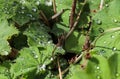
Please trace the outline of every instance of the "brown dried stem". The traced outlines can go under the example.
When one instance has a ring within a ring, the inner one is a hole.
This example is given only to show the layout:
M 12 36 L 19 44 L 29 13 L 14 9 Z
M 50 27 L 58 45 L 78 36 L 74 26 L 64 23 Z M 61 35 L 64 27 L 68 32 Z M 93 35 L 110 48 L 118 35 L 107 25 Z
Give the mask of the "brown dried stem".
M 44 11 L 40 10 L 40 15 L 43 21 L 44 21 L 47 26 L 50 26 L 49 22 L 47 18 L 43 12 Z
M 70 30 L 66 36 L 65 40 L 66 39 L 71 35 L 71 34 L 74 30 L 77 25 L 80 18 L 80 16 L 84 7 L 85 3 L 86 5 L 86 0 L 85 0 L 81 9 L 79 12 L 75 22 L 74 22 L 73 26 Z
M 56 1 L 54 0 L 52 0 L 54 13 L 55 15 L 57 13 L 56 6 Z
M 59 61 L 59 58 L 57 58 L 57 61 L 59 74 L 60 79 L 62 79 L 62 74 Z
M 74 18 L 76 6 L 77 0 L 73 0 L 71 12 L 70 17 L 70 28 L 72 28 L 74 23 Z

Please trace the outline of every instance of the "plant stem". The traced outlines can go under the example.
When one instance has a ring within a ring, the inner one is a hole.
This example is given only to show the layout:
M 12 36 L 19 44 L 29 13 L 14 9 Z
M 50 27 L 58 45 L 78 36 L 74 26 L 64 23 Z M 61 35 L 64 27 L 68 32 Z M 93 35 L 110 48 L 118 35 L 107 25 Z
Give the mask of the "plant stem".
M 53 15 L 50 19 L 50 20 L 54 20 L 55 19 L 61 15 L 66 11 L 70 9 L 62 9 L 61 11 Z
M 48 25 L 46 26 L 50 26 L 49 22 L 47 18 L 43 12 L 44 11 L 40 10 L 40 15 L 42 18 L 42 19 L 45 23 L 46 24 Z
M 85 0 L 81 9 L 79 12 L 75 22 L 74 22 L 73 26 L 68 33 L 65 38 L 66 39 L 69 37 L 74 30 L 77 25 L 80 18 L 80 16 L 84 7 L 85 3 L 86 5 L 86 0 Z
M 60 79 L 62 79 L 62 75 L 60 65 L 59 60 L 59 56 L 57 59 L 58 68 L 59 74 Z
M 53 4 L 54 15 L 55 14 L 57 13 L 56 6 L 56 1 L 54 0 L 52 0 Z
M 77 0 L 73 0 L 71 12 L 70 17 L 70 28 L 72 28 L 74 23 L 74 18 L 76 6 Z
M 103 7 L 104 0 L 101 0 L 99 8 L 100 8 L 101 11 Z

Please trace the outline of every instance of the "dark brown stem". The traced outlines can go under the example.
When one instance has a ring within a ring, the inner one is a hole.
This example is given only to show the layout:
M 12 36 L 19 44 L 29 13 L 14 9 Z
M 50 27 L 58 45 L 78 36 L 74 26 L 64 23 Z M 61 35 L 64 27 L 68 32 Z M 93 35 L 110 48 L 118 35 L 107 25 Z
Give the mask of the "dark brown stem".
M 71 35 L 71 34 L 74 30 L 77 25 L 80 18 L 80 16 L 83 10 L 84 5 L 86 4 L 86 0 L 85 0 L 81 9 L 79 12 L 75 22 L 74 22 L 73 26 L 70 30 L 66 36 L 65 40 L 66 39 Z
M 88 26 L 88 30 L 86 34 L 86 38 L 85 42 L 83 46 L 83 50 L 86 50 L 87 52 L 91 49 L 90 36 L 89 36 L 91 29 L 92 20 L 91 19 L 91 15 L 90 17 L 90 22 L 88 23 L 89 25 Z
M 40 15 L 43 21 L 44 21 L 47 26 L 50 26 L 49 22 L 47 18 L 43 12 L 44 11 L 40 10 Z
M 74 23 L 74 18 L 76 6 L 77 0 L 73 0 L 71 12 L 70 17 L 70 28 L 72 28 Z

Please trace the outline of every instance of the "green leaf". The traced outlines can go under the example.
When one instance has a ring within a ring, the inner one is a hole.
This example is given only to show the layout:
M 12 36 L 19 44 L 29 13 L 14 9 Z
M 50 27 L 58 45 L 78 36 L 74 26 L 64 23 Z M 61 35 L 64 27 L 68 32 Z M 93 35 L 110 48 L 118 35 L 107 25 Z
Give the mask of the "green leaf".
M 0 78 L 3 79 L 10 79 L 11 77 L 10 70 L 9 72 L 11 62 L 9 61 L 4 61 L 4 62 L 0 64 Z
M 92 34 L 94 34 L 94 36 L 97 36 L 102 33 L 108 29 L 115 28 L 115 27 L 119 27 L 120 25 L 119 21 L 120 22 L 119 12 L 120 14 L 120 7 L 119 9 L 120 5 L 116 5 L 120 3 L 120 1 L 118 0 L 114 0 L 112 1 L 108 4 L 110 6 L 106 7 L 103 7 L 103 9 L 97 13 L 96 13 L 94 17 L 93 15 L 93 24 L 92 22 L 93 29 Z
M 10 51 L 11 47 L 10 48 L 9 43 L 5 40 L 1 38 L 0 41 L 1 41 L 0 48 L 0 55 L 8 55 L 11 50 Z
M 95 40 L 95 46 L 93 50 L 97 52 L 97 54 L 104 55 L 102 56 L 109 57 L 116 52 L 119 52 L 120 50 L 120 40 L 119 42 L 120 36 L 120 31 L 114 31 L 116 32 L 109 31 L 111 32 L 106 33 L 99 37 Z
M 74 31 L 66 41 L 65 44 L 65 48 L 67 52 L 77 52 L 75 53 L 81 52 L 83 46 L 85 41 L 85 36 L 78 32 Z
M 5 74 L 0 74 L 0 79 L 7 79 L 9 78 L 4 75 Z
M 35 4 L 31 2 L 25 1 L 25 4 L 20 4 L 22 3 L 17 4 L 16 13 L 14 17 L 12 18 L 14 22 L 16 22 L 19 26 L 19 27 L 31 21 L 36 20 L 38 19 L 39 15 L 38 8 Z
M 1 31 L 0 36 L 0 42 L 1 40 L 0 49 L 0 54 L 3 55 L 8 55 L 11 49 L 7 40 L 11 38 L 12 35 L 17 34 L 18 34 L 18 30 L 11 24 L 9 25 L 7 21 L 8 20 L 4 20 L 4 19 L 0 21 L 0 33 Z
M 0 32 L 0 37 L 7 40 L 8 39 L 13 35 L 18 33 L 18 30 L 13 26 L 15 25 L 11 24 L 9 25 L 8 21 L 4 19 L 5 20 L 0 21 L 0 30 L 1 34 Z
M 72 4 L 72 0 L 56 0 L 57 10 L 57 12 L 59 12 L 63 9 L 70 9 Z M 62 23 L 66 26 L 70 25 L 69 24 L 69 18 L 70 10 L 68 10 L 64 12 L 61 17 L 62 19 Z
M 53 26 L 52 33 L 53 33 L 57 36 L 59 36 L 63 34 L 68 32 L 69 30 L 69 28 L 64 26 L 65 25 L 60 24 L 56 24 Z
M 24 33 L 24 36 L 25 34 L 28 38 L 28 45 L 31 46 L 38 46 L 47 42 L 51 39 L 51 38 L 48 33 L 49 29 L 44 25 L 43 25 L 38 22 L 37 22 L 30 24 L 30 25 L 26 30 Z M 46 27 L 46 28 L 45 29 L 45 27 Z
M 38 52 L 39 54 L 38 49 L 34 48 L 25 48 L 20 51 L 20 55 L 16 60 L 15 59 L 16 63 L 11 65 L 11 67 L 10 71 L 12 75 L 12 77 L 13 79 L 23 74 L 23 75 L 33 70 L 37 69 L 38 68 L 36 67 L 40 65 L 40 63 L 35 56 L 36 56 L 36 52 L 38 55 Z M 21 62 L 22 61 L 24 62 Z
M 68 75 L 66 79 L 80 79 L 78 78 L 85 79 L 110 79 L 111 77 L 110 69 L 109 64 L 107 59 L 102 56 L 98 55 L 94 55 L 90 60 L 86 60 L 87 62 L 87 66 L 86 64 L 84 69 L 79 66 L 81 65 L 71 65 L 70 72 L 69 73 L 69 77 Z M 83 64 L 85 63 L 84 61 Z
M 46 47 L 35 47 L 35 46 L 33 47 L 25 48 L 20 51 L 20 55 L 15 61 L 16 63 L 11 65 L 11 71 L 10 69 L 13 78 L 16 78 L 20 76 L 21 75 L 28 77 L 32 77 L 30 76 L 32 75 L 29 74 L 34 73 L 34 76 L 33 75 L 32 78 L 29 79 L 34 79 L 33 77 L 36 77 L 39 75 L 40 77 L 40 75 L 43 76 L 40 74 L 46 75 L 48 74 L 44 74 L 46 71 L 46 65 L 50 64 L 50 63 L 54 60 L 50 58 L 52 58 L 52 54 L 53 48 L 52 44 L 48 43 L 50 44 L 46 45 Z M 61 54 L 61 49 L 57 49 L 56 52 L 58 52 L 58 50 Z M 25 61 L 23 62 L 20 61 Z

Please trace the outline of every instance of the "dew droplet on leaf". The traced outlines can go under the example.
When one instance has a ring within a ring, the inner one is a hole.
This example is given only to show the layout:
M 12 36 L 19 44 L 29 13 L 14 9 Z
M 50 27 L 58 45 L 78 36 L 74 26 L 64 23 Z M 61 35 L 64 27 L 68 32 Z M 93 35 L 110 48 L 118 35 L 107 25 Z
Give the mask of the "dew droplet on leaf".
M 23 6 L 20 8 L 23 10 L 26 8 Z
M 36 1 L 36 3 L 34 4 L 39 5 L 40 3 L 40 1 Z
M 115 36 L 113 35 L 111 35 L 111 38 L 115 38 Z
M 48 41 L 48 44 L 51 44 L 52 42 L 53 41 Z
M 32 18 L 34 16 L 31 14 L 27 14 L 28 17 Z
M 119 20 L 113 19 L 113 22 L 117 23 L 118 21 Z
M 38 55 L 35 54 L 34 57 L 36 60 L 38 57 Z
M 99 75 L 95 78 L 100 79 L 101 79 L 101 77 Z
M 21 5 L 22 4 L 25 4 L 27 2 L 24 0 L 20 0 Z
M 113 46 L 112 50 L 115 51 L 118 49 L 114 47 Z
M 36 8 L 32 8 L 33 13 L 34 12 L 37 12 L 37 9 Z
M 120 74 L 118 73 L 114 74 L 116 75 L 117 78 Z
M 24 11 L 21 11 L 21 14 L 24 14 Z
M 106 51 L 102 49 L 102 50 L 99 51 L 100 54 L 104 54 Z
M 48 6 L 52 6 L 52 0 L 48 0 L 44 3 Z M 56 5 L 57 5 L 57 4 L 56 3 Z
M 107 41 L 102 42 L 105 44 L 106 42 Z
M 102 28 L 100 28 L 98 29 L 100 33 L 103 33 L 104 31 L 104 29 Z
M 107 4 L 104 5 L 107 7 L 109 7 L 109 5 Z
M 4 50 L 3 49 L 1 55 L 8 55 L 10 53 L 8 51 Z
M 98 70 L 101 68 L 98 66 L 95 68 Z
M 51 57 L 50 60 L 53 61 L 53 57 Z
M 96 22 L 99 26 L 100 25 L 102 24 L 102 21 L 98 19 Z

